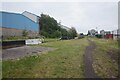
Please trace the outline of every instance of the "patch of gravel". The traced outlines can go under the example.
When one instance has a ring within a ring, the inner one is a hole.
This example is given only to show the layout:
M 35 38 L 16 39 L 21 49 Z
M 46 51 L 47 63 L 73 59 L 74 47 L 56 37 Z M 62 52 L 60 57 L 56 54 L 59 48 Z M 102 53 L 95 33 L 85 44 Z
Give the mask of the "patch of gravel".
M 33 46 L 21 46 L 23 47 L 18 47 L 14 48 L 4 49 L 2 52 L 2 60 L 8 60 L 21 58 L 26 56 L 37 55 L 43 53 L 41 52 L 46 52 L 54 50 L 55 49 L 47 47 Z

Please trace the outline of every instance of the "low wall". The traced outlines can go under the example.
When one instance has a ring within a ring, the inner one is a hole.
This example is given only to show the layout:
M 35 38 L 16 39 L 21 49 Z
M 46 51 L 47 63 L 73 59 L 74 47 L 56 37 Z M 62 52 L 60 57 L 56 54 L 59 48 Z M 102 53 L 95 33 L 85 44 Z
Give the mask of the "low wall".
M 12 28 L 7 28 L 4 27 L 0 28 L 0 30 L 3 32 L 1 33 L 3 37 L 16 36 L 22 36 L 23 34 L 23 30 Z M 28 34 L 27 36 L 31 37 L 35 37 L 38 36 L 38 32 L 27 30 Z
M 25 40 L 18 40 L 16 41 L 3 41 L 2 44 L 2 48 L 4 49 L 16 47 L 23 46 L 25 45 Z
M 25 44 L 27 45 L 32 44 L 41 44 L 42 42 L 42 40 L 40 39 L 27 39 L 29 40 L 25 40 Z

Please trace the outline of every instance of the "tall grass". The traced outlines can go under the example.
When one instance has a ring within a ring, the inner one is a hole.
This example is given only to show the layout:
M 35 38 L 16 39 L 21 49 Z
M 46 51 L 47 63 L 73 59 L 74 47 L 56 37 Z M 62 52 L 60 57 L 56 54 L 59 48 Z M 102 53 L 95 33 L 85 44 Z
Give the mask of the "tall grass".
M 110 39 L 92 39 L 96 44 L 97 46 L 93 54 L 94 61 L 93 66 L 95 71 L 100 77 L 105 78 L 113 78 L 118 77 L 118 62 L 111 58 L 113 56 L 110 56 L 111 54 L 117 57 L 118 53 L 117 49 L 118 50 L 119 49 L 118 46 L 118 42 L 114 40 Z

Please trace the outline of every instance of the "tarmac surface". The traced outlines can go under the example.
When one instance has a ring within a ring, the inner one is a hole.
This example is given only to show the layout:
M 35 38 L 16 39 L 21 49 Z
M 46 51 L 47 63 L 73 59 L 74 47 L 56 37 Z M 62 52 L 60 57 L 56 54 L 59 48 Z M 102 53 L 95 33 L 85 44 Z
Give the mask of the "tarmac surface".
M 53 50 L 53 48 L 43 47 L 37 46 L 39 47 L 33 46 L 24 46 L 20 47 L 12 48 L 2 50 L 2 60 L 6 60 L 17 59 L 27 56 L 41 54 L 43 52 L 45 52 Z

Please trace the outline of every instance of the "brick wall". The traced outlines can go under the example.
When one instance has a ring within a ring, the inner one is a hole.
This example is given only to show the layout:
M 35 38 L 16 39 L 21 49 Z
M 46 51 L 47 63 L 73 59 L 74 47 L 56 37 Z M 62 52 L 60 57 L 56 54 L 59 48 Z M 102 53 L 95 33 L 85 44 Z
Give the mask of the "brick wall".
M 14 36 L 22 36 L 23 34 L 23 30 L 16 29 L 12 28 L 0 28 L 1 32 L 2 30 L 2 35 L 3 37 Z M 33 37 L 38 36 L 38 32 L 34 32 L 29 30 L 30 31 L 26 31 L 28 32 L 28 36 Z

